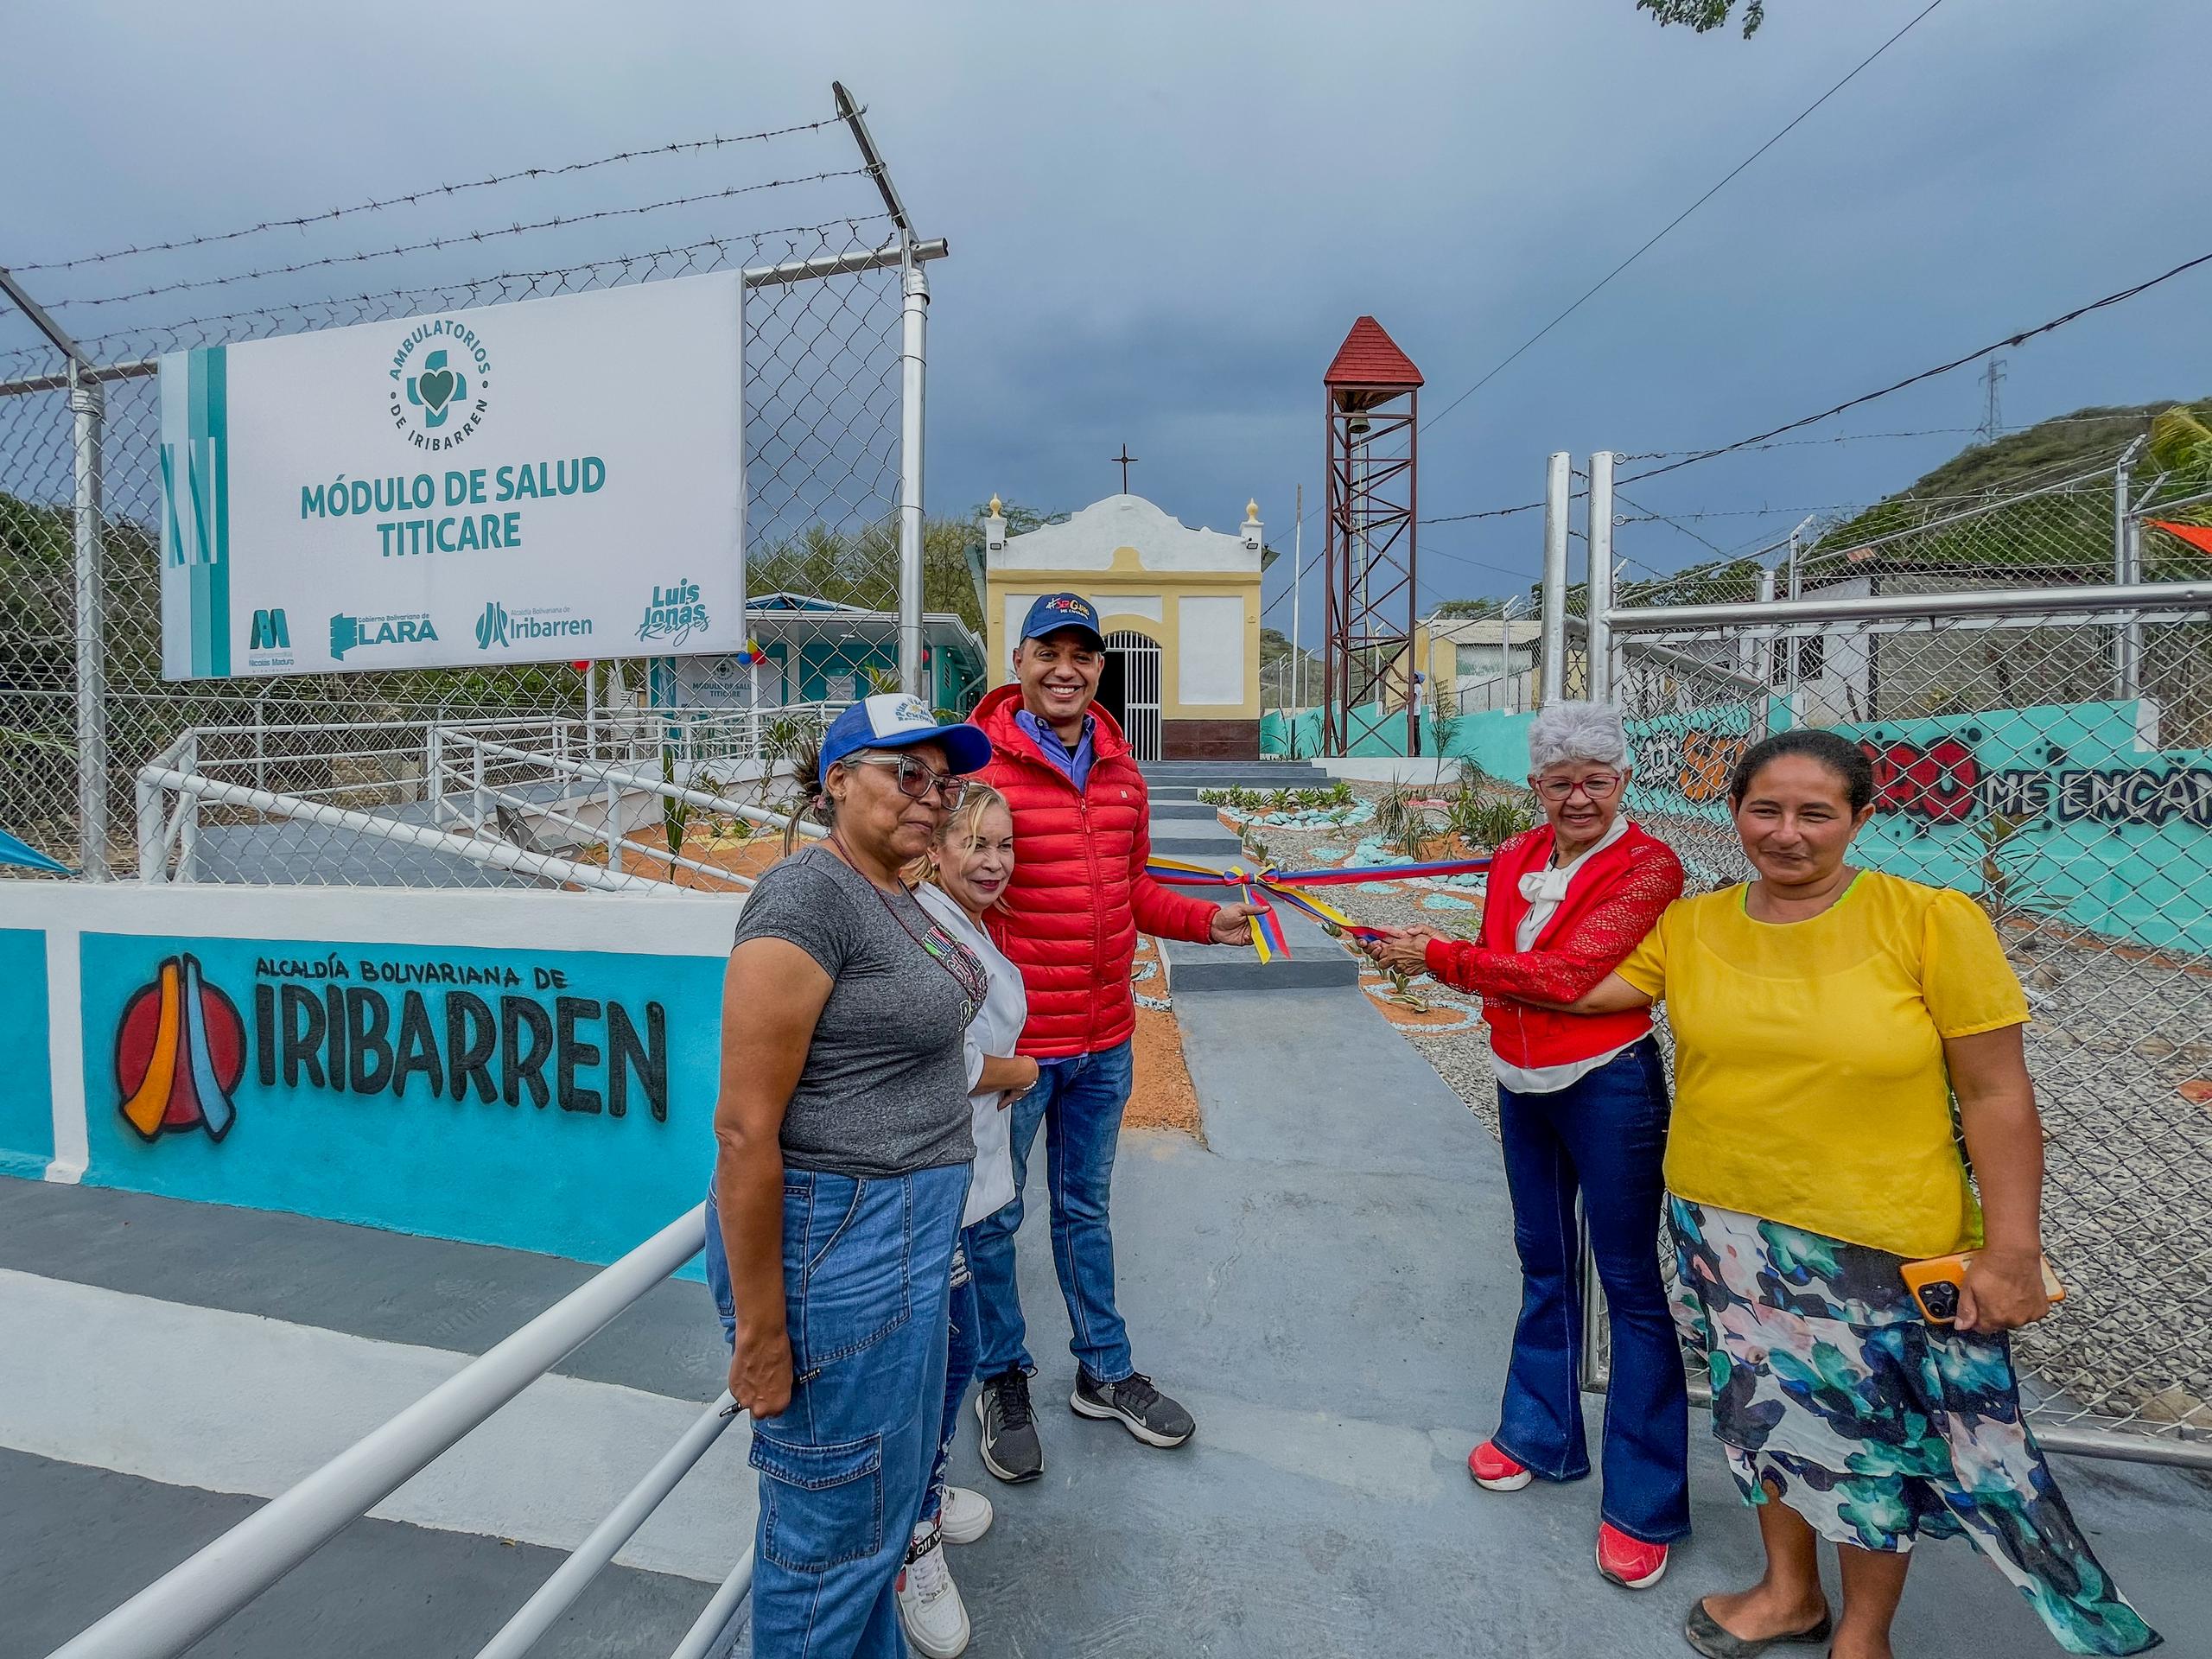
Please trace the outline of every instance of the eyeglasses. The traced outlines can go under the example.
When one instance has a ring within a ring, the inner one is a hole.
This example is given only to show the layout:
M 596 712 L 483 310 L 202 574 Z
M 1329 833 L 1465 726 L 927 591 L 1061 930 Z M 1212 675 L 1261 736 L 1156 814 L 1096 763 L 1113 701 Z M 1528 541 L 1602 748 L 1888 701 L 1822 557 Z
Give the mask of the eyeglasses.
M 1619 774 L 1600 774 L 1580 779 L 1539 779 L 1535 785 L 1537 791 L 1550 801 L 1564 803 L 1580 788 L 1592 802 L 1608 798 L 1620 788 L 1624 780 Z
M 903 795 L 918 801 L 926 799 L 933 791 L 946 810 L 957 810 L 969 787 L 963 779 L 938 772 L 912 754 L 849 757 L 847 763 L 888 767 L 894 770 L 896 786 Z

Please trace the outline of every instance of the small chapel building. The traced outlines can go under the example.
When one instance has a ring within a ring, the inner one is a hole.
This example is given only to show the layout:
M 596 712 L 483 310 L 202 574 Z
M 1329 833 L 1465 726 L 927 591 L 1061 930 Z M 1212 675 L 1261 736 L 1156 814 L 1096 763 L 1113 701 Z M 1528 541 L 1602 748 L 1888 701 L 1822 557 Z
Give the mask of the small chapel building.
M 995 495 L 984 522 L 988 653 L 994 686 L 1012 679 L 1012 654 L 1022 620 L 1035 598 L 1062 590 L 1081 593 L 1098 611 L 1108 653 L 1098 701 L 1123 728 L 1137 760 L 1254 759 L 1259 756 L 1261 580 L 1267 551 L 1255 501 L 1236 535 L 1190 528 L 1142 497 L 1122 493 L 1104 499 L 1060 521 L 1010 537 Z

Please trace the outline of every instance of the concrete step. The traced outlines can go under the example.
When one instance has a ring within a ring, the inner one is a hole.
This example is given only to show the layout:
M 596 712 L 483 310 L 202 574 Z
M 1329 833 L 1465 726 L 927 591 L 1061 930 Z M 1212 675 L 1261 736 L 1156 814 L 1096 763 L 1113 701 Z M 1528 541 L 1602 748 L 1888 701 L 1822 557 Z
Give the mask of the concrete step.
M 1171 996 L 1281 988 L 1347 988 L 1357 995 L 1358 966 L 1352 956 L 1311 920 L 1277 907 L 1292 956 L 1278 957 L 1263 964 L 1250 947 L 1215 946 L 1164 940 Z
M 1239 786 L 1251 789 L 1304 788 L 1327 787 L 1333 779 L 1317 768 L 1231 763 L 1163 770 L 1159 763 L 1147 763 L 1141 769 L 1151 785 L 1178 785 L 1224 788 Z
M 1150 818 L 1155 825 L 1165 820 L 1218 823 L 1217 808 L 1194 799 L 1163 799 L 1155 792 L 1150 800 Z
M 1242 842 L 1234 833 L 1217 824 L 1155 819 L 1150 825 L 1151 849 L 1156 854 L 1187 859 L 1232 861 L 1242 860 Z

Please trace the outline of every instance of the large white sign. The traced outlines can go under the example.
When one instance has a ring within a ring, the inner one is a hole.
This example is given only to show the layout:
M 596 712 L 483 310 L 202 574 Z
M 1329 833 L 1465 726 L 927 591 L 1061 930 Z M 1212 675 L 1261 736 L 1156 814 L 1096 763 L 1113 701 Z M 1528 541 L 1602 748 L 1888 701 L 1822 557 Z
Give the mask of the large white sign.
M 169 679 L 718 652 L 744 643 L 739 600 L 744 511 L 741 276 L 735 271 L 174 353 L 161 359 L 163 674 Z

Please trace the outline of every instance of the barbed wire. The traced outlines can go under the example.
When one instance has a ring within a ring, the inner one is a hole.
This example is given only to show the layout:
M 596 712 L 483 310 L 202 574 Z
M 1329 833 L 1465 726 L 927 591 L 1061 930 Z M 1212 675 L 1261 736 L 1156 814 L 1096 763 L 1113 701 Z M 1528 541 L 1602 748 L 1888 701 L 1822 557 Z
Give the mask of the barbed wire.
M 304 228 L 365 213 L 414 205 L 435 198 L 448 197 L 518 181 L 569 175 L 611 165 L 657 156 L 696 152 L 815 131 L 842 124 L 839 118 L 831 117 L 811 122 L 735 136 L 720 136 L 618 152 L 594 159 L 551 167 L 522 168 L 476 180 L 438 185 L 411 192 L 293 218 L 269 220 L 238 228 L 13 267 L 18 274 L 67 270 L 150 253 L 172 251 L 227 242 L 272 231 Z
M 207 314 L 157 326 L 166 335 L 315 309 L 416 303 L 457 289 L 566 280 L 612 265 L 626 268 L 692 256 L 710 249 L 725 257 L 734 246 L 749 243 L 756 253 L 772 238 L 813 237 L 828 245 L 834 240 L 828 233 L 842 228 L 850 242 L 861 241 L 862 226 L 891 221 L 886 212 L 700 240 L 638 254 L 609 256 L 567 266 L 500 272 L 392 290 L 297 301 L 280 301 L 220 314 Z M 109 346 L 147 332 L 147 326 L 137 326 L 86 339 L 79 343 L 89 354 L 105 357 Z M 35 348 L 0 355 L 0 379 L 29 371 L 47 355 Z M 795 253 L 799 243 L 787 244 Z
M 777 180 L 631 207 L 604 209 L 486 231 L 469 232 L 387 249 L 333 256 L 227 276 L 181 281 L 118 295 L 62 299 L 51 303 L 48 309 L 90 308 L 190 290 L 207 289 L 464 245 L 479 244 L 499 238 L 616 218 L 638 216 L 671 208 L 725 200 L 773 189 L 866 175 L 870 170 L 863 167 L 827 171 L 806 176 Z

